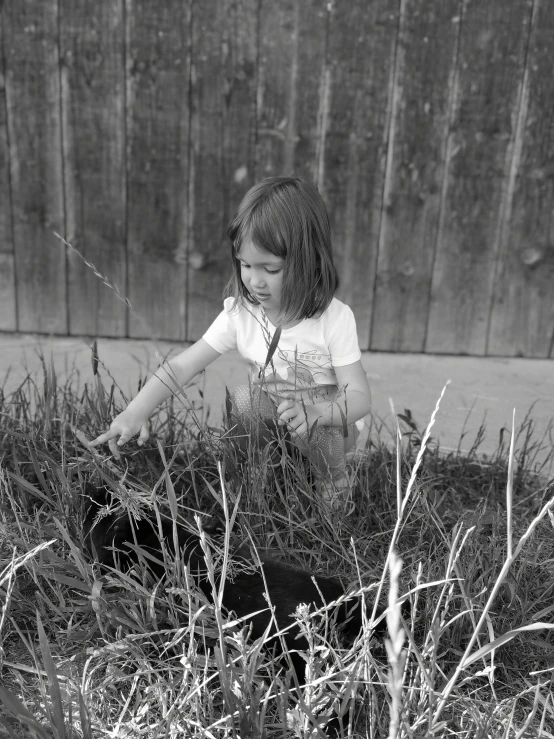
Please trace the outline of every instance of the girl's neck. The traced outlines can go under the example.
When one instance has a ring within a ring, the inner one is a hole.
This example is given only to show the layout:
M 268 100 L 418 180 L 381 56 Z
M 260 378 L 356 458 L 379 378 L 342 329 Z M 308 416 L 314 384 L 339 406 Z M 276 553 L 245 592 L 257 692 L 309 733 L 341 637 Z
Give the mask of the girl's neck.
M 300 319 L 287 322 L 288 323 L 280 323 L 276 315 L 274 315 L 270 312 L 269 312 L 262 306 L 261 308 L 263 313 L 264 313 L 271 324 L 275 327 L 280 326 L 282 330 L 290 329 L 298 325 L 301 321 Z

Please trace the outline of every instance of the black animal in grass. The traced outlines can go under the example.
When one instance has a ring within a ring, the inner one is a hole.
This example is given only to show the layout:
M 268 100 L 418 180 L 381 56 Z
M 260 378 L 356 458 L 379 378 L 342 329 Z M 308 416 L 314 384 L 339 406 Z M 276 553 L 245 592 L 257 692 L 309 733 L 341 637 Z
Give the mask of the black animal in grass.
M 279 630 L 291 626 L 282 637 L 300 686 L 304 683 L 306 662 L 299 652 L 308 650 L 307 639 L 299 633 L 293 614 L 301 603 L 311 604 L 312 608 L 319 608 L 344 596 L 346 591 L 338 578 L 319 576 L 265 555 L 262 559 L 263 573 L 250 561 L 225 583 L 222 606 L 229 612 L 234 612 L 238 618 L 248 617 L 244 623 L 250 627 L 251 638 L 257 639 L 265 634 L 271 615 L 265 595 L 266 590 L 273 608 Z M 89 487 L 86 493 L 84 526 L 85 542 L 100 563 L 125 570 L 138 562 L 140 557 L 136 545 L 150 556 L 144 556 L 155 578 L 162 579 L 165 573 L 161 552 L 161 545 L 157 521 L 146 518 L 132 522 L 128 514 L 110 514 L 97 518 L 100 507 L 110 503 L 112 495 L 104 488 L 93 489 Z M 205 560 L 198 535 L 179 524 L 177 530 L 181 557 L 189 566 L 196 583 L 208 598 L 212 600 L 212 587 L 207 577 Z M 345 641 L 352 642 L 362 627 L 362 612 L 359 598 L 351 598 L 329 612 Z M 161 527 L 167 550 L 173 555 L 173 524 L 171 520 L 162 518 Z M 385 627 L 383 621 L 379 624 L 377 636 L 381 636 Z M 275 638 L 275 649 L 280 650 L 281 642 Z

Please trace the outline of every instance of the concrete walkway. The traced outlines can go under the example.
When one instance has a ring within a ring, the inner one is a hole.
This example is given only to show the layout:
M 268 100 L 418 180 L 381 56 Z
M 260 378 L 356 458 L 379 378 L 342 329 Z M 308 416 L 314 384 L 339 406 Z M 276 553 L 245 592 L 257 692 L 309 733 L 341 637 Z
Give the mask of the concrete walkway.
M 533 438 L 537 441 L 543 440 L 543 448 L 538 460 L 545 460 L 552 447 L 553 432 L 550 427 L 554 420 L 554 360 L 538 360 L 460 357 L 408 354 L 364 353 L 362 361 L 370 382 L 374 419 L 383 421 L 390 430 L 394 428 L 389 398 L 393 401 L 396 412 L 409 411 L 423 432 L 445 384 L 450 379 L 432 434 L 443 450 L 469 450 L 481 423 L 486 423 L 486 436 L 479 448 L 482 453 L 491 454 L 497 447 L 501 429 L 511 429 L 512 410 L 516 409 L 516 429 L 529 411 L 535 427 Z M 53 338 L 31 335 L 0 334 L 0 384 L 8 393 L 16 388 L 28 373 L 37 373 L 41 369 L 40 354 L 52 360 L 59 379 L 73 375 L 81 385 L 92 380 L 90 341 L 79 338 Z M 135 394 L 139 377 L 149 375 L 158 365 L 157 352 L 167 355 L 179 352 L 184 345 L 146 341 L 98 339 L 98 349 L 104 379 L 109 385 L 108 372 L 127 396 Z M 206 403 L 210 406 L 209 423 L 217 426 L 220 421 L 226 386 L 230 387 L 246 378 L 247 370 L 244 362 L 235 352 L 221 357 L 208 368 L 201 382 Z M 197 390 L 192 393 L 198 399 Z

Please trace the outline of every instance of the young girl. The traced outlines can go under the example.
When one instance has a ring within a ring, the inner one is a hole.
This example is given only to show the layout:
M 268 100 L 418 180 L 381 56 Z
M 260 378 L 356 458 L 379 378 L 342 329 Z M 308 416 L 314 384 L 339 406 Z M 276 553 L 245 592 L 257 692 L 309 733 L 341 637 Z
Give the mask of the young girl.
M 353 440 L 353 424 L 370 411 L 370 393 L 366 376 L 362 367 L 354 317 L 351 309 L 334 297 L 338 279 L 332 256 L 329 223 L 323 200 L 314 186 L 296 178 L 276 177 L 263 180 L 246 194 L 228 231 L 231 242 L 233 270 L 223 310 L 201 339 L 159 369 L 122 413 L 115 418 L 108 431 L 95 439 L 92 446 L 107 442 L 113 454 L 119 457 L 119 448 L 139 432 L 139 446 L 148 438 L 148 419 L 154 409 L 176 389 L 176 382 L 183 386 L 225 351 L 236 349 L 251 365 L 250 385 L 236 387 L 232 393 L 234 414 L 250 433 L 275 419 L 289 431 L 292 439 L 314 466 L 317 488 L 330 503 L 347 488 L 345 455 Z M 344 427 L 350 431 L 345 438 Z

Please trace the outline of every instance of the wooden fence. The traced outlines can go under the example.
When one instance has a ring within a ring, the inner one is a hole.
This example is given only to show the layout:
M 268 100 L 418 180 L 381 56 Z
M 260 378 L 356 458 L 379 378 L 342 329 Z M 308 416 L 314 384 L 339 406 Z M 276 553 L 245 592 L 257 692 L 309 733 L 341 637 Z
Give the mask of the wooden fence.
M 197 339 L 221 308 L 221 293 L 230 269 L 225 228 L 244 192 L 257 180 L 270 174 L 295 173 L 316 182 L 328 205 L 342 284 L 339 295 L 355 310 L 362 349 L 537 357 L 553 357 L 554 321 L 554 2 L 547 0 L 87 0 L 0 0 L 0 330 L 62 334 Z M 92 266 L 130 300 L 132 310 L 95 274 Z M 63 235 L 90 265 L 53 233 Z

